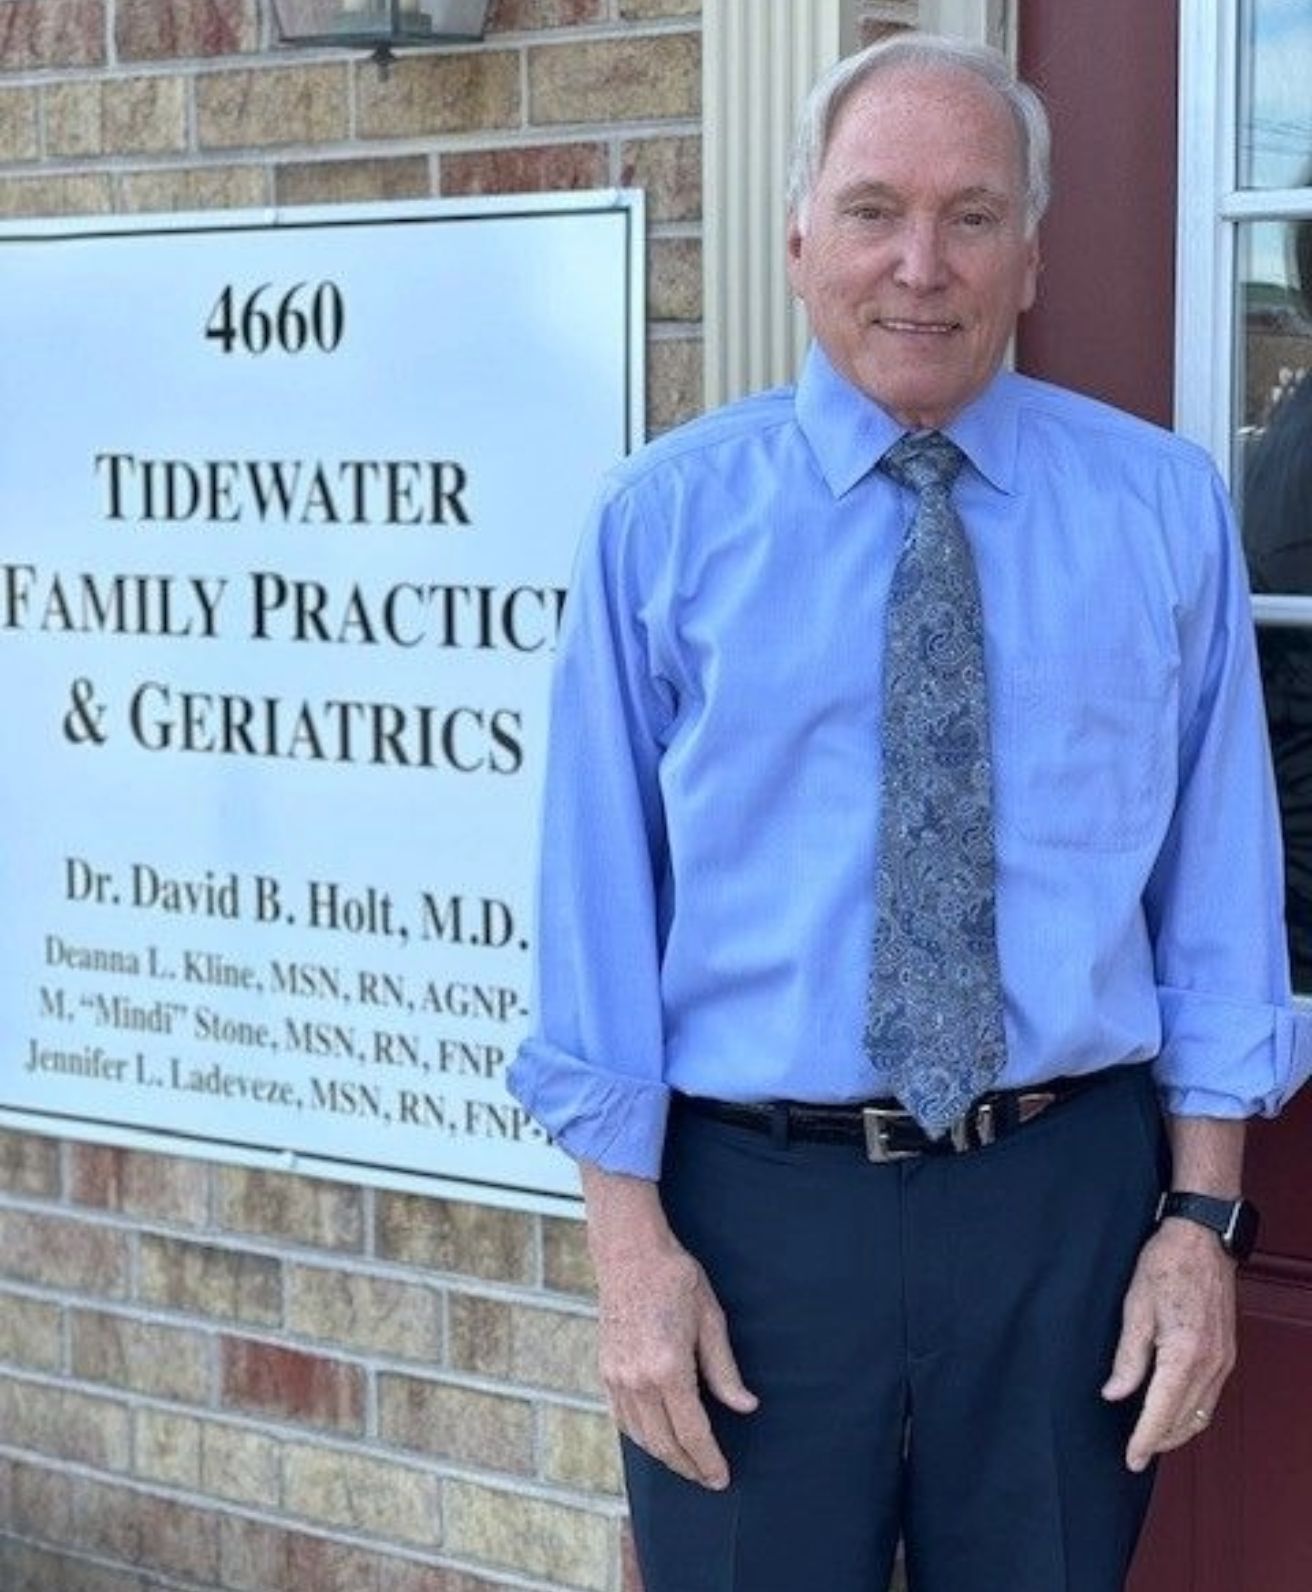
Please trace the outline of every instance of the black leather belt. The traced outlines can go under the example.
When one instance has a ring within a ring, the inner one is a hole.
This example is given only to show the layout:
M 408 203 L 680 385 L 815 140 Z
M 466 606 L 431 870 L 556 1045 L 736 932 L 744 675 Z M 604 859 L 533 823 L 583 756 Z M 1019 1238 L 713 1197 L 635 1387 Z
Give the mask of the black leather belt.
M 1113 1069 L 1080 1077 L 1055 1079 L 1031 1088 L 987 1092 L 943 1138 L 932 1140 L 904 1107 L 891 1098 L 853 1104 L 816 1105 L 785 1101 L 751 1104 L 675 1094 L 674 1109 L 770 1135 L 785 1145 L 789 1140 L 859 1144 L 871 1162 L 891 1162 L 924 1155 L 958 1154 L 986 1146 L 1028 1124 L 1056 1104 L 1089 1089 L 1122 1069 Z

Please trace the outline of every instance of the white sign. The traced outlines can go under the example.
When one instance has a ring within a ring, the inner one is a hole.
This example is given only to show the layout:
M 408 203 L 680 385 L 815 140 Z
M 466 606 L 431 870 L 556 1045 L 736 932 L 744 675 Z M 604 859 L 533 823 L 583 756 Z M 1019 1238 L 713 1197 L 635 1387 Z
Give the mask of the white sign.
M 0 690 L 6 727 L 0 865 L 0 1121 L 61 1134 L 253 1162 L 544 1209 L 574 1208 L 574 1170 L 503 1090 L 503 1074 L 530 1019 L 534 854 L 550 668 L 576 534 L 601 472 L 638 441 L 643 391 L 641 196 L 609 193 L 97 226 L 12 226 L 0 231 Z

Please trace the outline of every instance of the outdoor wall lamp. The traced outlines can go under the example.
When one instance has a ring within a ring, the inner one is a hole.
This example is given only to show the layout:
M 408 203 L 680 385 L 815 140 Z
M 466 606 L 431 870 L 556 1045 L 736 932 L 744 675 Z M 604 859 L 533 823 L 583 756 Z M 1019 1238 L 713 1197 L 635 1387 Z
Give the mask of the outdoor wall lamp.
M 480 41 L 484 36 L 491 0 L 272 0 L 272 8 L 280 44 L 296 47 L 367 49 L 385 77 L 398 48 Z

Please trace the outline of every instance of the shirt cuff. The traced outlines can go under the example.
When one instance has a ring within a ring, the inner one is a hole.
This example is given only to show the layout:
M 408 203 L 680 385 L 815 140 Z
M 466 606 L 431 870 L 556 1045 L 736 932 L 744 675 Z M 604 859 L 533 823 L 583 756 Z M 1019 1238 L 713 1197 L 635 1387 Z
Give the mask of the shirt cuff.
M 538 1038 L 525 1040 L 506 1076 L 507 1088 L 558 1145 L 571 1156 L 610 1171 L 653 1180 L 660 1174 L 670 1093 L 667 1086 L 606 1071 Z
M 1195 991 L 1163 986 L 1158 991 L 1163 1033 L 1162 1049 L 1153 1069 L 1166 1109 L 1171 1115 L 1237 1118 L 1253 1115 L 1275 1116 L 1312 1071 L 1312 1014 L 1288 1007 L 1229 999 Z

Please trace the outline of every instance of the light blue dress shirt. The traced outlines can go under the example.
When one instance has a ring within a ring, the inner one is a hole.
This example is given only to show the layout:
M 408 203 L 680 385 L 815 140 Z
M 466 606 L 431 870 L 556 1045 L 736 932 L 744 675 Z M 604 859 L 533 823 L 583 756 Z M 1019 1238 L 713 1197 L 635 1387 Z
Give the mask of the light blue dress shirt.
M 800 385 L 739 402 L 660 438 L 611 473 L 582 543 L 557 664 L 544 816 L 535 1027 L 510 1070 L 510 1089 L 567 1152 L 617 1172 L 658 1175 L 670 1090 L 734 1100 L 858 1101 L 888 1091 L 862 1044 L 874 929 L 884 608 L 914 497 L 873 467 L 902 429 L 812 349 Z M 1205 454 L 1190 444 L 1085 397 L 1003 373 L 945 429 L 968 456 L 953 495 L 975 552 L 983 600 L 995 769 L 999 935 L 1008 1053 L 1002 1088 L 1151 1059 L 1169 1111 L 1226 1118 L 1275 1111 L 1312 1067 L 1307 1024 L 1290 1008 L 1279 837 L 1245 574 L 1225 492 Z

